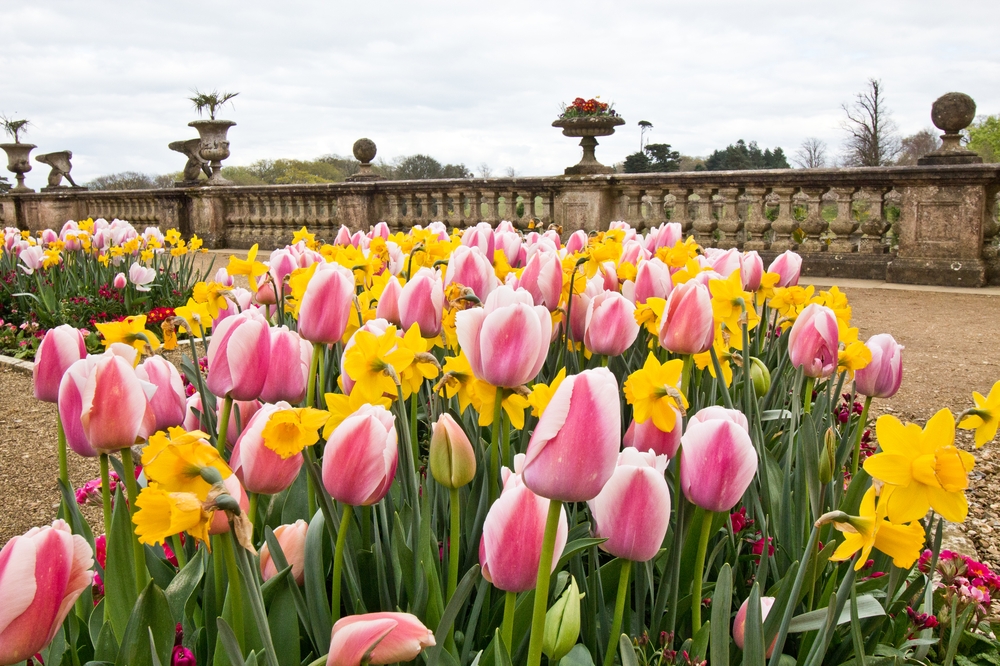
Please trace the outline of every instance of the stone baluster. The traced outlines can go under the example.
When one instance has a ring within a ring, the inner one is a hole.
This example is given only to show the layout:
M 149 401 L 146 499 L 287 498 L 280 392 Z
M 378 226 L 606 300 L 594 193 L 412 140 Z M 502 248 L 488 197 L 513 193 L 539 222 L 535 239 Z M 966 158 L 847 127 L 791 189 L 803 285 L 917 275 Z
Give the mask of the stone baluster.
M 890 226 L 883 215 L 883 190 L 879 188 L 862 188 L 854 195 L 856 201 L 862 209 L 860 228 L 862 235 L 859 246 L 859 252 L 867 254 L 884 254 L 887 249 L 883 241 L 883 236 Z
M 663 198 L 664 217 L 671 222 L 679 222 L 678 211 L 677 213 L 678 203 L 678 197 L 673 193 L 667 191 Z
M 713 233 L 716 227 L 716 222 L 712 215 L 712 189 L 707 187 L 699 187 L 694 189 L 694 193 L 688 197 L 689 205 L 694 208 L 694 217 L 692 224 L 698 242 L 704 247 L 712 247 L 714 243 Z
M 518 191 L 511 191 L 504 194 L 505 200 L 505 212 L 501 217 L 501 219 L 505 219 L 513 223 L 517 224 L 520 218 L 518 214 Z
M 535 228 L 543 230 L 553 223 L 554 197 L 553 193 L 548 191 L 541 194 L 541 209 L 539 212 L 539 221 Z
M 830 223 L 830 229 L 837 237 L 829 244 L 829 251 L 840 254 L 857 252 L 857 245 L 852 238 L 852 235 L 859 225 L 853 214 L 853 201 L 854 187 L 836 187 L 831 190 L 835 194 L 837 211 L 835 219 Z
M 433 219 L 430 213 L 429 198 L 427 193 L 421 192 L 415 193 L 414 219 L 419 221 L 422 226 L 426 227 Z
M 770 250 L 778 253 L 788 250 L 796 250 L 798 245 L 792 236 L 793 232 L 798 228 L 798 222 L 794 219 L 792 211 L 793 205 L 792 198 L 798 188 L 792 187 L 773 187 L 772 194 L 777 198 L 778 208 L 778 216 L 771 224 L 771 228 L 774 232 L 774 239 L 770 245 Z
M 478 194 L 474 191 L 464 191 L 460 193 L 458 201 L 458 216 L 460 220 L 460 226 L 465 227 L 471 225 L 478 218 L 479 198 Z
M 456 191 L 447 191 L 442 193 L 442 218 L 450 228 L 460 228 L 464 226 L 461 212 L 461 193 Z
M 402 229 L 399 197 L 395 194 L 385 194 L 385 201 L 387 222 L 391 229 L 395 231 Z
M 499 221 L 498 216 L 498 210 L 499 206 L 497 193 L 492 191 L 483 191 L 480 195 L 483 206 L 479 216 L 479 220 L 488 222 L 492 225 L 496 225 Z
M 738 216 L 738 202 L 739 188 L 731 187 L 719 188 L 719 194 L 721 205 L 721 209 L 717 225 L 721 236 L 716 246 L 723 249 L 735 248 L 740 246 L 738 234 L 743 227 L 744 222 Z
M 625 199 L 624 220 L 633 226 L 636 226 L 642 218 L 641 207 L 641 203 L 642 189 L 635 187 L 623 188 Z
M 641 227 L 636 227 L 643 231 L 650 228 L 656 227 L 667 221 L 664 209 L 664 192 L 661 188 L 646 189 L 646 197 L 648 201 L 649 209 L 649 215 L 643 222 Z
M 682 187 L 671 187 L 669 191 L 674 198 L 673 213 L 670 221 L 681 224 L 683 237 L 687 237 L 691 233 L 692 225 L 692 221 L 689 212 L 690 208 L 689 197 L 692 191 L 688 188 Z
M 806 234 L 800 246 L 800 252 L 823 252 L 827 250 L 827 244 L 819 238 L 827 230 L 827 224 L 822 215 L 822 197 L 828 188 L 824 187 L 803 187 L 801 190 L 806 210 L 806 216 L 799 226 Z

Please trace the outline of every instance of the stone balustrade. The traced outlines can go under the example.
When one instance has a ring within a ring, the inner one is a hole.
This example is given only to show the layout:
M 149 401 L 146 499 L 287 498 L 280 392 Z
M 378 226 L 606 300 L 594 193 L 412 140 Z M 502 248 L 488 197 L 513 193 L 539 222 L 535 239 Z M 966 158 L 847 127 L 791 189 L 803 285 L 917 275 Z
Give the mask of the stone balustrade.
M 790 248 L 802 254 L 806 274 L 944 285 L 977 286 L 1000 282 L 1000 260 L 997 255 L 997 196 L 1000 191 L 1000 164 L 955 164 L 905 167 L 676 173 L 511 178 L 387 181 L 248 187 L 199 187 L 133 191 L 56 191 L 0 195 L 0 225 L 35 230 L 60 227 L 67 219 L 114 217 L 200 235 L 209 247 L 277 247 L 290 241 L 294 231 L 305 225 L 322 238 L 332 239 L 341 225 L 363 230 L 381 220 L 401 231 L 439 219 L 454 228 L 508 219 L 520 228 L 556 226 L 565 236 L 577 229 L 599 230 L 614 220 L 625 220 L 642 231 L 667 221 L 678 222 L 704 246 L 757 250 L 765 259 Z

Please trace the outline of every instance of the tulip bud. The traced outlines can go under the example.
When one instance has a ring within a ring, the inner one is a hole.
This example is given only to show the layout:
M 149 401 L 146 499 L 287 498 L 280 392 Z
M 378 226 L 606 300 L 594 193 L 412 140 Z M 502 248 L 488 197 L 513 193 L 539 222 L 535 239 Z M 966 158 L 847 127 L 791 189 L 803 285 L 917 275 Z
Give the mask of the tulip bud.
M 589 304 L 586 312 L 584 341 L 586 348 L 593 353 L 614 356 L 623 354 L 634 342 L 639 332 L 639 327 L 634 318 L 635 306 L 618 292 L 606 291 L 593 298 Z
M 871 352 L 872 356 L 871 362 L 865 367 L 857 371 L 855 375 L 855 385 L 858 393 L 869 397 L 888 398 L 893 396 L 899 389 L 902 379 L 902 372 L 901 353 L 904 347 L 898 344 L 890 334 L 879 334 L 871 337 L 865 344 Z
M 438 272 L 427 268 L 421 268 L 402 288 L 398 296 L 397 312 L 401 327 L 408 330 L 415 322 L 419 327 L 422 338 L 434 338 L 440 334 L 442 326 L 443 307 L 445 298 L 442 283 Z
M 580 612 L 580 603 L 581 595 L 574 577 L 570 575 L 570 583 L 560 597 L 546 613 L 542 649 L 551 664 L 555 664 L 571 650 L 579 637 L 581 617 Z
M 124 289 L 127 285 L 127 279 L 123 271 L 116 274 L 113 280 L 113 284 L 114 288 L 120 290 Z
M 444 413 L 433 426 L 429 452 L 429 464 L 432 475 L 441 485 L 451 489 L 461 488 L 472 481 L 476 472 L 476 461 L 474 449 L 463 429 L 449 414 Z
M 839 345 L 839 333 L 836 315 L 830 308 L 813 302 L 799 314 L 789 333 L 788 344 L 789 357 L 794 367 L 802 369 L 806 377 L 821 378 L 830 376 L 837 369 Z
M 767 394 L 771 385 L 771 378 L 769 370 L 765 364 L 758 357 L 750 357 L 751 364 L 750 375 L 754 388 L 755 395 L 759 398 Z
M 824 438 L 824 449 L 820 452 L 819 467 L 819 479 L 821 484 L 828 484 L 832 480 L 834 471 L 836 467 L 836 460 L 837 438 L 834 430 L 831 426 L 826 432 Z
M 35 397 L 40 400 L 53 403 L 58 401 L 59 386 L 63 376 L 72 364 L 87 356 L 86 344 L 82 332 L 66 323 L 47 331 L 37 350 L 33 372 Z
M 733 640 L 740 649 L 744 649 L 746 628 L 746 620 L 749 598 L 742 603 L 734 620 L 733 627 Z M 764 596 L 760 596 L 761 618 L 762 623 L 766 619 L 775 601 L 775 597 Z M 769 658 L 774 650 L 776 637 L 768 648 L 766 655 Z
M 711 297 L 708 287 L 692 279 L 674 288 L 668 299 L 663 314 L 659 336 L 660 345 L 669 351 L 679 354 L 698 354 L 709 350 L 713 344 L 715 327 Z
M 299 309 L 298 332 L 301 337 L 314 343 L 334 344 L 340 341 L 346 329 L 355 293 L 355 279 L 350 270 L 335 263 L 323 263 L 317 267 L 305 290 Z
M 280 546 L 287 563 L 291 568 L 291 574 L 300 587 L 304 581 L 304 566 L 305 548 L 308 525 L 305 521 L 301 519 L 290 525 L 281 525 L 274 529 L 274 536 Z M 277 567 L 270 554 L 268 545 L 266 542 L 260 549 L 260 567 L 262 580 L 266 581 L 278 573 Z
M 791 250 L 787 250 L 774 259 L 768 268 L 768 273 L 776 273 L 780 276 L 777 286 L 783 287 L 796 286 L 799 280 L 802 264 L 802 260 L 801 256 Z

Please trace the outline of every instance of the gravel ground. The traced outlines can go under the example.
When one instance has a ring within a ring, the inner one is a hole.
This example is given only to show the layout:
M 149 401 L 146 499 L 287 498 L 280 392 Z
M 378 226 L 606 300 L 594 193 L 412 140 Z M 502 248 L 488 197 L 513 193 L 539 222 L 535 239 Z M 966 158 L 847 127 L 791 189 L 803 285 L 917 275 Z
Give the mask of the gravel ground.
M 875 333 L 890 332 L 905 348 L 903 389 L 892 399 L 874 401 L 871 414 L 893 413 L 904 421 L 924 422 L 938 410 L 947 406 L 956 414 L 970 406 L 973 389 L 985 394 L 1000 377 L 1000 328 L 990 324 L 1000 321 L 1000 295 L 845 287 L 863 339 Z M 0 416 L 0 487 L 7 489 L 0 502 L 0 544 L 34 526 L 52 521 L 58 505 L 55 406 L 34 400 L 30 377 L 0 365 L 0 383 L 5 407 Z M 971 476 L 970 517 L 964 528 L 982 558 L 994 567 L 1000 567 L 1000 486 L 993 482 L 1000 463 L 1000 443 L 992 443 L 973 453 L 978 463 Z M 97 462 L 70 455 L 71 477 L 76 487 L 98 475 Z M 959 446 L 973 450 L 971 434 L 959 430 Z M 100 506 L 84 507 L 93 525 L 100 521 Z

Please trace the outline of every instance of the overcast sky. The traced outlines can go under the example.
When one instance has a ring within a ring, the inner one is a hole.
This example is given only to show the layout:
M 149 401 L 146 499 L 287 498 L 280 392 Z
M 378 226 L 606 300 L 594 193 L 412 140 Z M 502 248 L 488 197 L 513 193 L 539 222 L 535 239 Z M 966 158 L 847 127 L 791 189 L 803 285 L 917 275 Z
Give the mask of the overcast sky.
M 767 1 L 587 1 L 421 2 L 256 0 L 199 2 L 53 2 L 33 0 L 5 6 L 0 24 L 0 113 L 32 120 L 27 140 L 38 145 L 37 152 L 72 149 L 76 180 L 127 170 L 161 173 L 180 170 L 185 158 L 167 149 L 167 142 L 197 136 L 185 123 L 197 118 L 187 98 L 195 88 L 240 91 L 234 106 L 219 114 L 238 123 L 230 132 L 233 165 L 280 157 L 308 159 L 328 153 L 349 154 L 355 138 L 373 138 L 383 159 L 421 152 L 443 161 L 490 165 L 497 175 L 511 166 L 521 175 L 553 175 L 580 159 L 577 143 L 550 126 L 563 103 L 581 95 L 613 102 L 628 124 L 601 142 L 597 157 L 609 165 L 639 148 L 638 120 L 653 122 L 651 141 L 669 143 L 686 155 L 705 155 L 740 138 L 793 153 L 805 137 L 820 137 L 839 153 L 841 106 L 873 76 L 882 80 L 889 105 L 903 135 L 928 127 L 931 101 L 947 91 L 965 91 L 977 101 L 980 114 L 1000 113 L 1000 1 L 842 0 L 838 2 Z M 28 185 L 42 186 L 48 169 L 39 163 L 28 176 Z

